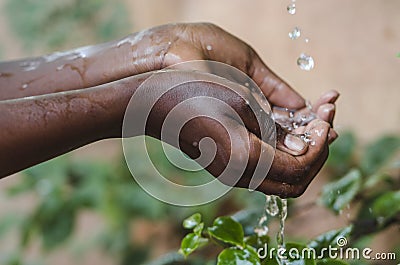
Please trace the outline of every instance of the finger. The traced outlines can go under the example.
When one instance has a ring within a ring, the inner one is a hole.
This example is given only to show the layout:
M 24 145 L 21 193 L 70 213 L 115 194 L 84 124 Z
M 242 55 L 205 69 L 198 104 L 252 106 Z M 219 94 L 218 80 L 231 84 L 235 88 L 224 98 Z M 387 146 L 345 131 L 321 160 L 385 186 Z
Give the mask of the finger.
M 289 133 L 285 130 L 283 130 L 279 124 L 276 124 L 277 134 L 277 139 L 276 148 L 289 154 L 296 156 L 302 155 L 307 152 L 308 146 L 301 138 L 299 134 L 293 134 Z
M 330 144 L 334 142 L 339 136 L 337 132 L 332 128 L 331 127 L 328 135 L 328 143 Z
M 328 136 L 330 125 L 324 121 L 318 120 L 314 120 L 305 128 L 309 135 L 308 137 L 310 142 L 307 152 L 301 156 L 293 156 L 287 153 L 277 150 L 274 162 L 274 164 L 270 173 L 270 178 L 277 181 L 285 182 L 291 184 L 297 184 L 301 186 L 308 185 L 323 165 L 328 155 Z
M 266 65 L 256 53 L 255 51 L 252 51 L 253 56 L 252 57 L 251 77 L 258 85 L 272 105 L 274 105 L 290 109 L 299 109 L 305 107 L 305 100 L 292 88 L 284 81 L 279 77 L 270 69 Z
M 335 114 L 336 109 L 334 104 L 330 103 L 328 103 L 321 105 L 317 110 L 317 116 L 322 120 L 327 122 L 332 126 Z
M 298 109 L 305 106 L 305 102 L 303 98 L 265 65 L 257 54 L 252 48 L 236 37 L 220 28 L 210 24 L 197 25 L 200 33 L 205 32 L 205 34 L 198 34 L 190 35 L 190 40 L 200 44 L 201 49 L 206 58 L 212 60 L 226 63 L 235 67 L 243 71 L 255 81 L 261 89 L 270 102 L 275 105 L 292 109 Z M 214 37 L 219 35 L 219 39 Z M 225 43 L 229 43 L 228 47 Z
M 339 98 L 340 94 L 335 90 L 331 90 L 322 94 L 318 100 L 313 104 L 312 110 L 316 113 L 320 106 L 329 103 L 335 103 L 338 98 Z

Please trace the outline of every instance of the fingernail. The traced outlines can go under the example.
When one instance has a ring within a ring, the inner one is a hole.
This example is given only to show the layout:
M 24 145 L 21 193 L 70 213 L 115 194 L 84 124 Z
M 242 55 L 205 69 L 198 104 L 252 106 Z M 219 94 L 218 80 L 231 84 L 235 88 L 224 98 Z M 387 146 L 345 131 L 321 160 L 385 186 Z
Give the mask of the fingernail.
M 324 106 L 323 111 L 327 113 L 332 111 L 335 110 L 335 105 L 333 104 L 326 104 L 326 106 Z
M 284 141 L 284 145 L 288 148 L 295 151 L 299 151 L 303 150 L 306 146 L 306 145 L 303 140 L 302 140 L 298 137 L 295 136 L 291 134 L 287 134 Z

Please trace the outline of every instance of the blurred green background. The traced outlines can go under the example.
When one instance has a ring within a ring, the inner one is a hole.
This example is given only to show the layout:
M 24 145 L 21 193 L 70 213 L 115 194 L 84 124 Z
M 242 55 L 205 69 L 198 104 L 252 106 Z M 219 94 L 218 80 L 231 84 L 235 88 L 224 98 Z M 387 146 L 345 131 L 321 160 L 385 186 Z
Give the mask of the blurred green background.
M 125 166 L 119 140 L 110 140 L 88 146 L 0 181 L 0 265 L 33 264 L 204 264 L 210 260 L 214 264 L 216 249 L 206 248 L 185 262 L 177 252 L 181 240 L 187 232 L 181 226 L 181 220 L 195 212 L 201 212 L 206 223 L 210 224 L 216 216 L 236 214 L 249 233 L 261 214 L 265 199 L 262 194 L 236 189 L 215 202 L 196 208 L 176 207 L 161 203 L 148 195 L 138 187 Z M 356 228 L 352 236 L 352 243 L 357 246 L 372 246 L 376 251 L 395 252 L 400 257 L 399 236 L 400 142 L 396 122 L 399 116 L 398 108 L 391 109 L 384 119 L 371 128 L 359 121 L 352 123 L 345 118 L 354 111 L 346 103 L 343 107 L 347 112 L 338 117 L 339 123 L 343 125 L 341 137 L 333 146 L 327 167 L 321 173 L 304 196 L 290 202 L 286 233 L 289 241 L 305 242 L 326 231 L 354 224 Z M 214 22 L 221 24 L 261 47 L 261 53 L 266 54 L 269 47 L 261 45 L 266 37 L 261 34 L 253 39 L 245 29 L 228 22 L 239 15 L 232 12 L 247 6 L 246 1 L 233 1 L 228 10 L 228 3 L 206 1 L 201 5 L 196 1 L 143 1 L 70 0 L 62 1 L 40 0 L 1 0 L 0 37 L 0 59 L 9 59 L 36 55 L 120 38 L 132 32 L 154 24 L 180 20 L 187 21 L 193 9 L 199 9 L 197 16 L 205 9 L 204 20 L 213 21 L 213 14 L 218 17 Z M 189 174 L 174 167 L 159 150 L 159 143 L 149 138 L 148 145 L 154 152 L 153 159 L 160 168 L 170 176 L 185 180 L 190 180 Z M 313 95 L 320 89 L 299 77 L 304 74 L 291 69 L 291 61 L 284 56 L 281 60 L 289 67 L 284 68 L 269 55 L 265 55 L 275 67 L 294 79 L 295 84 L 305 88 L 305 95 Z M 322 78 L 329 75 L 323 65 L 310 77 L 313 83 L 323 84 Z M 281 7 L 271 1 L 257 1 L 252 10 L 259 5 L 273 10 Z M 384 28 L 386 42 L 390 43 L 398 37 L 390 29 Z M 385 106 L 364 103 L 356 106 L 367 109 L 374 108 L 376 113 Z M 389 83 L 384 83 L 389 91 L 395 91 L 398 100 L 398 90 Z M 354 75 L 339 74 L 334 72 L 336 76 L 352 79 Z M 369 85 L 378 89 L 377 82 L 369 80 Z M 351 127 L 354 133 L 345 132 L 343 127 Z M 388 75 L 395 71 L 387 66 Z M 350 6 L 344 10 L 350 12 L 355 8 Z M 196 177 L 200 178 L 205 172 L 198 172 Z M 366 93 L 371 90 L 359 86 Z M 300 16 L 298 23 L 307 19 Z M 396 24 L 390 20 L 381 23 Z M 392 60 L 398 60 L 394 51 Z M 303 6 L 312 9 L 311 3 Z M 315 54 L 323 53 L 315 48 Z M 316 30 L 313 39 L 318 39 Z M 256 22 L 249 19 L 248 24 Z M 277 12 L 282 17 L 286 14 Z M 144 169 L 142 174 L 149 174 Z

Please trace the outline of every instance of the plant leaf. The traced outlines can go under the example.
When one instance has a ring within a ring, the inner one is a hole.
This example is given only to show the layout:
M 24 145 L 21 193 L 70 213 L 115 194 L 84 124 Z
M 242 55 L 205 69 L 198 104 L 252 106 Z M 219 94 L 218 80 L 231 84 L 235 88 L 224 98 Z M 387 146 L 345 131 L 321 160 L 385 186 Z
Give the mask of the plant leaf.
M 365 151 L 364 155 L 361 160 L 360 164 L 362 171 L 369 175 L 374 173 L 386 163 L 394 154 L 400 147 L 400 138 L 393 136 L 386 136 L 379 139 L 368 146 Z
M 342 174 L 350 168 L 355 147 L 356 141 L 354 134 L 350 132 L 344 132 L 330 147 L 330 154 L 327 160 L 327 165 L 334 169 Z
M 181 243 L 181 247 L 179 252 L 185 256 L 186 257 L 192 253 L 194 251 L 200 247 L 203 246 L 208 243 L 208 239 L 200 237 L 199 235 L 192 233 L 189 234 L 184 237 L 184 238 Z
M 201 236 L 201 234 L 204 228 L 204 223 L 201 223 L 197 225 L 193 230 L 193 231 L 196 235 Z
M 388 192 L 378 197 L 372 205 L 372 212 L 374 216 L 378 218 L 378 223 L 385 223 L 386 221 L 400 212 L 400 191 L 391 191 L 393 192 Z
M 350 234 L 353 230 L 353 226 L 349 226 L 342 229 L 329 231 L 319 236 L 313 240 L 308 243 L 307 246 L 314 249 L 318 255 L 322 252 L 322 249 L 326 249 L 330 247 L 337 247 L 338 240 L 342 238 L 349 238 Z
M 285 245 L 286 253 L 285 251 L 285 256 L 287 257 L 286 261 L 288 261 L 287 264 L 300 265 L 315 265 L 314 257 L 310 254 L 310 256 L 304 257 L 306 256 L 302 254 L 307 252 L 302 250 L 307 248 L 307 246 L 305 245 L 300 244 L 296 243 L 288 243 Z M 293 250 L 296 249 L 297 251 Z
M 194 228 L 201 223 L 201 215 L 199 213 L 195 213 L 197 214 L 194 214 L 183 221 L 183 227 L 187 229 L 192 229 Z
M 361 176 L 361 172 L 357 169 L 353 169 L 342 178 L 334 182 L 328 184 L 324 186 L 320 200 L 322 204 L 331 209 L 337 213 L 350 203 L 357 194 L 361 188 L 362 179 Z
M 209 234 L 213 237 L 226 243 L 232 244 L 238 246 L 243 246 L 244 244 L 243 239 L 244 241 L 244 233 L 241 224 L 236 221 L 230 217 L 218 217 L 214 222 L 212 227 L 209 227 L 208 230 Z
M 241 249 L 234 247 L 228 248 L 224 250 L 219 254 L 218 258 L 217 265 L 260 265 L 260 260 L 255 249 L 249 246 L 245 247 L 247 248 Z

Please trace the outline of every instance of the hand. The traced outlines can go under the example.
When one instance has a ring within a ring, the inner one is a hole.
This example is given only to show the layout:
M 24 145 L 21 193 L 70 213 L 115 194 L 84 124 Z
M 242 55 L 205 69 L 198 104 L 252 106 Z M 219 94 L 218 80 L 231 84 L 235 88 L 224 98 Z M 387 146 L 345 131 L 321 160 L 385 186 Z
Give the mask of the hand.
M 216 26 L 211 24 L 179 24 L 177 25 L 168 25 L 153 29 L 156 36 L 163 36 L 170 44 L 160 60 L 160 68 L 191 60 L 214 60 L 229 64 L 243 71 L 255 81 L 269 101 L 272 107 L 286 108 L 294 111 L 294 115 L 301 115 L 310 111 L 303 98 L 294 90 L 267 67 L 253 49 L 245 43 Z M 300 134 L 307 132 L 311 133 L 310 138 L 313 145 L 307 145 L 297 136 L 290 135 L 278 125 L 278 142 L 274 161 L 268 177 L 258 189 L 264 193 L 275 194 L 285 197 L 293 197 L 301 195 L 324 164 L 328 154 L 328 144 L 337 139 L 337 133 L 331 128 L 335 112 L 335 102 L 339 95 L 335 90 L 323 94 L 311 108 L 317 119 L 296 129 L 293 133 Z M 251 128 L 247 128 L 251 144 L 254 149 L 250 151 L 252 160 L 243 177 L 236 185 L 248 188 L 249 178 L 259 157 L 260 146 L 265 145 Z M 201 128 L 210 127 L 209 133 L 217 137 L 221 135 L 217 126 L 212 126 L 212 122 L 204 120 Z M 207 169 L 216 176 L 221 172 L 222 161 L 219 161 L 218 166 L 211 166 Z M 251 124 L 251 117 L 244 116 L 244 120 Z M 229 102 L 230 98 L 226 96 L 224 100 Z M 186 144 L 190 144 L 194 140 L 190 139 Z M 193 131 L 198 130 L 200 126 L 196 126 Z M 230 143 L 226 143 L 227 152 Z M 193 156 L 192 151 L 187 152 Z
M 207 75 L 199 73 L 187 73 L 185 77 L 194 82 L 184 82 L 170 90 L 158 100 L 149 116 L 147 134 L 162 140 L 179 148 L 202 165 L 212 174 L 228 185 L 248 188 L 257 164 L 268 164 L 268 157 L 274 154 L 273 148 L 261 140 L 259 124 L 255 115 L 246 102 L 253 102 L 257 110 L 262 108 L 248 88 L 237 84 L 228 83 L 224 85 L 208 82 Z M 257 189 L 268 194 L 277 194 L 283 197 L 300 196 L 325 162 L 328 152 L 328 147 L 330 124 L 317 118 L 302 129 L 311 133 L 312 145 L 305 149 L 306 144 L 299 138 L 290 134 L 285 137 L 298 142 L 302 147 L 297 156 L 281 150 L 277 149 L 270 173 Z M 207 96 L 224 102 L 233 108 L 240 118 L 236 120 L 230 112 L 221 105 L 209 99 L 196 101 L 196 98 Z M 195 100 L 173 113 L 173 127 L 165 124 L 166 118 L 178 104 L 191 99 Z M 180 78 L 176 73 L 163 73 L 161 80 L 176 80 Z M 153 98 L 160 92 L 152 87 L 144 90 L 148 98 Z M 140 114 L 145 111 L 137 107 L 131 112 Z M 144 101 L 137 105 L 146 106 L 151 105 L 151 102 Z M 288 141 L 283 140 L 278 146 L 283 145 Z M 183 125 L 177 121 L 188 121 Z M 235 176 L 241 177 L 237 183 Z M 210 138 L 216 145 L 209 143 Z M 229 167 L 228 173 L 223 172 Z M 167 137 L 162 137 L 162 129 L 165 136 Z M 267 151 L 264 155 L 262 150 Z

